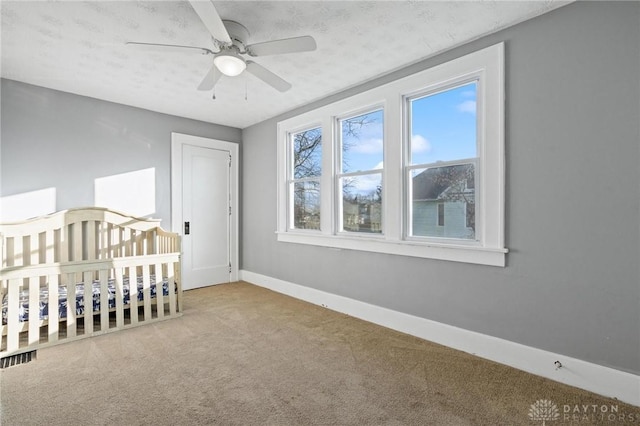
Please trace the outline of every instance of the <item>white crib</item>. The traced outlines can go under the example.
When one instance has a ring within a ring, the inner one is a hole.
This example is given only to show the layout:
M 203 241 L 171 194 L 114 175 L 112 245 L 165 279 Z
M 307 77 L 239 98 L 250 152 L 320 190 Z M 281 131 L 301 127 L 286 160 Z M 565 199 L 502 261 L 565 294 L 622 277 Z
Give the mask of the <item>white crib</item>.
M 41 347 L 93 336 L 172 318 L 182 315 L 182 292 L 180 270 L 180 235 L 161 230 L 158 220 L 139 218 L 102 208 L 88 207 L 67 210 L 21 222 L 0 224 L 0 255 L 2 262 L 0 272 L 0 299 L 2 303 L 0 358 L 31 351 Z

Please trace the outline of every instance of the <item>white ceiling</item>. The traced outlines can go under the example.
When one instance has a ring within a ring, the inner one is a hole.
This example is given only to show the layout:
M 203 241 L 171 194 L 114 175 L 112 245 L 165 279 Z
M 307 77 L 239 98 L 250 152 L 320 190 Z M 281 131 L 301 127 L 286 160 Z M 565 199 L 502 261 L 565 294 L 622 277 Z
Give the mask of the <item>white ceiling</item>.
M 211 66 L 213 57 L 196 53 L 147 51 L 124 44 L 129 41 L 213 47 L 209 33 L 187 1 L 74 1 L 50 2 L 1 0 L 1 76 L 5 78 L 183 117 L 243 128 L 412 63 L 441 51 L 538 15 L 568 3 L 564 1 L 419 1 L 214 1 L 215 7 L 222 18 L 240 22 L 251 32 L 248 44 L 309 34 L 316 39 L 318 50 L 311 52 L 253 58 L 254 60 L 293 84 L 291 91 L 281 93 L 247 73 L 236 78 L 223 77 L 216 87 L 216 99 L 212 100 L 212 92 L 202 92 L 195 89 Z

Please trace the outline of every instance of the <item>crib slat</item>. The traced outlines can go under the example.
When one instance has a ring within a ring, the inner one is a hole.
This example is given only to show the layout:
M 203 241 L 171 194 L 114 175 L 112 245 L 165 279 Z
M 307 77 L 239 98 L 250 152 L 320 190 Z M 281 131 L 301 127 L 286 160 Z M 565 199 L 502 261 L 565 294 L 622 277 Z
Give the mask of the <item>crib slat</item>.
M 59 262 L 67 262 L 69 259 L 69 243 L 68 239 L 69 237 L 69 233 L 68 226 L 63 226 L 59 231 Z
M 118 227 L 119 242 L 118 246 L 118 257 L 122 257 L 126 256 L 126 244 L 125 229 L 121 227 Z
M 87 254 L 87 260 L 95 260 L 97 255 L 96 250 L 96 222 L 91 220 L 87 222 L 86 240 Z
M 93 271 L 85 271 L 83 273 L 84 293 L 83 297 L 84 303 L 84 335 L 93 334 Z
M 134 229 L 130 229 L 131 251 L 131 256 L 137 256 L 137 241 L 139 233 L 135 230 Z
M 46 262 L 46 249 L 47 251 L 46 233 L 44 232 L 37 234 L 38 246 L 38 264 L 41 264 Z M 44 282 L 44 277 L 42 279 Z
M 109 328 L 109 319 L 108 296 L 108 288 L 109 270 L 100 270 L 99 276 L 100 286 L 100 331 L 107 331 Z
M 46 234 L 44 232 L 36 234 L 31 238 L 35 238 L 35 241 L 37 241 L 37 246 L 35 247 L 32 246 L 32 264 L 42 264 L 46 262 L 46 252 L 47 248 L 46 239 Z M 46 287 L 47 279 L 45 275 L 39 276 L 39 285 L 42 289 L 42 287 Z
M 150 285 L 150 266 L 146 263 L 143 267 L 143 292 L 144 314 L 144 320 L 147 321 L 152 318 L 151 308 Z
M 130 310 L 131 324 L 134 325 L 138 323 L 138 300 L 137 271 L 137 267 L 133 266 L 128 268 L 129 270 L 129 285 L 130 297 L 129 301 L 130 305 Z
M 110 230 L 111 226 L 108 222 L 102 222 L 101 237 L 100 245 L 101 249 L 101 259 L 109 259 Z
M 0 279 L 0 303 L 3 302 L 4 298 L 8 293 L 8 280 L 2 279 Z M 2 342 L 2 340 L 4 335 L 6 335 L 6 325 L 3 325 L 2 316 L 2 312 L 0 312 L 0 347 L 2 347 L 3 340 Z M 4 313 L 8 315 L 8 312 Z
M 110 240 L 110 250 L 109 257 L 111 258 L 118 257 L 119 255 L 119 229 L 117 226 L 113 225 L 112 227 L 111 225 Z
M 118 257 L 122 257 L 126 256 L 126 242 L 124 232 L 124 228 L 120 227 L 117 227 L 118 237 Z
M 18 349 L 19 345 L 19 294 L 22 283 L 22 279 L 16 279 L 8 281 L 8 292 L 7 296 L 8 300 L 7 321 L 7 351 L 13 351 Z
M 35 265 L 39 264 L 39 234 L 33 234 L 26 238 L 28 239 L 29 260 L 28 265 Z
M 129 253 L 129 246 L 128 248 L 129 238 L 129 234 L 126 227 L 121 227 L 119 228 L 120 234 L 120 256 L 123 257 L 129 256 L 128 251 Z
M 156 234 L 157 236 L 157 231 L 154 229 L 150 231 L 151 236 L 150 237 L 150 244 L 152 248 L 150 249 L 152 250 L 151 253 L 155 254 L 159 253 L 158 248 Z
M 132 256 L 132 247 L 131 234 L 132 232 L 130 228 L 124 228 L 122 232 L 123 234 L 123 250 L 122 255 L 125 256 Z
M 98 241 L 96 241 L 97 247 L 97 251 L 96 255 L 98 256 L 98 259 L 104 259 L 105 257 L 105 228 L 106 226 L 104 222 L 97 222 L 98 232 Z
M 155 277 L 156 293 L 156 297 L 157 319 L 164 319 L 164 306 L 163 283 L 163 265 L 159 263 L 155 263 Z
M 108 233 L 107 237 L 108 241 L 108 247 L 107 258 L 111 258 L 115 257 L 115 251 L 113 241 L 114 236 L 113 235 L 115 226 L 109 222 L 108 227 Z
M 4 268 L 9 266 L 11 266 L 7 264 L 8 255 L 12 249 L 9 248 L 13 246 L 13 238 L 7 238 L 0 233 L 0 267 Z
M 73 224 L 72 228 L 73 236 L 73 260 L 77 261 L 83 259 L 83 231 L 81 222 L 76 222 L 78 223 Z
M 12 262 L 11 266 L 20 266 L 25 264 L 25 261 L 23 253 L 24 249 L 23 250 L 24 245 L 23 242 L 24 240 L 22 236 L 13 238 L 14 243 L 13 250 Z
M 116 318 L 116 328 L 122 328 L 124 325 L 124 310 L 123 299 L 124 295 L 123 284 L 123 268 L 115 268 L 115 277 L 114 281 L 115 291 Z
M 175 264 L 170 262 L 167 266 L 167 274 L 169 294 L 169 311 L 171 316 L 176 315 L 176 303 L 175 282 L 175 275 L 174 277 L 175 269 Z
M 48 342 L 55 342 L 58 340 L 59 328 L 59 282 L 58 284 L 59 279 L 58 275 L 50 275 L 49 277 L 48 314 Z
M 148 245 L 148 231 L 147 233 L 146 231 L 142 233 L 142 246 L 141 251 L 142 249 L 142 255 L 147 255 L 149 254 Z
M 49 264 L 54 262 L 55 256 L 55 237 L 54 232 L 51 228 L 45 232 L 45 263 Z
M 77 332 L 76 313 L 75 281 L 75 273 L 70 273 L 66 274 L 62 274 L 63 283 L 67 290 L 67 314 L 66 318 L 67 320 L 66 333 L 67 338 L 75 337 Z
M 103 253 L 103 257 L 101 258 L 106 259 L 111 258 L 111 233 L 112 225 L 109 223 L 104 222 L 106 223 L 102 224 L 104 225 L 103 234 L 104 240 L 102 241 Z
M 105 259 L 113 259 L 113 225 L 109 223 L 107 225 L 107 236 L 106 234 L 107 239 L 106 244 L 107 242 L 107 251 L 105 255 Z
M 28 330 L 28 344 L 30 345 L 39 343 L 39 299 L 40 281 L 40 277 L 31 277 L 29 280 L 29 312 L 28 319 L 29 323 Z

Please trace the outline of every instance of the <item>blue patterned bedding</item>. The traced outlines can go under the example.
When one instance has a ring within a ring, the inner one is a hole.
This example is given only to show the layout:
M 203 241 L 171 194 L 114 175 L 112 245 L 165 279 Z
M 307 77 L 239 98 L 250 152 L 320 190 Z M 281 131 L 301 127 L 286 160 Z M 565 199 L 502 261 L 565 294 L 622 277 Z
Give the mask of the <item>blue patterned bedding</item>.
M 19 297 L 19 321 L 24 322 L 29 320 L 29 294 L 28 289 L 20 292 Z M 43 286 L 40 290 L 39 301 L 39 320 L 48 320 L 49 302 L 48 288 Z M 58 290 L 58 306 L 59 318 L 63 319 L 67 317 L 68 296 L 66 286 L 60 286 Z M 83 315 L 85 312 L 84 289 L 85 283 L 77 283 L 75 292 L 76 306 L 76 315 Z M 93 312 L 99 312 L 101 307 L 100 282 L 95 279 L 92 284 L 92 304 Z M 116 304 L 116 291 L 113 278 L 108 280 L 108 308 L 115 308 Z M 130 291 L 129 278 L 125 276 L 123 279 L 123 299 L 124 305 L 130 304 Z M 2 302 L 2 323 L 4 326 L 7 322 L 8 299 L 5 293 Z M 137 283 L 138 292 L 137 297 L 138 301 L 143 301 L 143 278 L 138 276 Z M 150 295 L 152 299 L 156 298 L 157 292 L 155 278 L 152 274 L 150 280 Z M 164 296 L 169 296 L 169 285 L 167 279 L 163 279 L 162 286 L 162 292 Z

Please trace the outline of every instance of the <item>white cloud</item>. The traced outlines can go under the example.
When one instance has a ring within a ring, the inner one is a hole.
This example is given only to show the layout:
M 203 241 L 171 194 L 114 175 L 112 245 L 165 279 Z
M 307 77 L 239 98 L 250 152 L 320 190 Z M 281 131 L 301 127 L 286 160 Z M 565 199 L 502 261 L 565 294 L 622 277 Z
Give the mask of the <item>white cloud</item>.
M 379 162 L 373 169 L 374 170 L 379 170 L 383 169 L 383 161 Z
M 477 113 L 476 112 L 476 101 L 472 100 L 467 100 L 458 105 L 457 107 L 459 112 L 467 112 L 473 114 Z
M 356 153 L 367 154 L 372 154 L 379 153 L 383 151 L 383 140 L 380 138 L 372 138 L 368 139 L 359 141 L 349 148 L 352 152 Z
M 430 152 L 432 148 L 430 142 L 426 138 L 418 134 L 416 134 L 411 136 L 411 149 L 412 153 L 426 153 Z
M 352 186 L 358 193 L 363 194 L 367 194 L 371 192 L 376 190 L 379 185 L 381 185 L 381 175 L 377 173 L 375 174 L 364 175 L 358 176 L 353 178 L 352 182 Z

